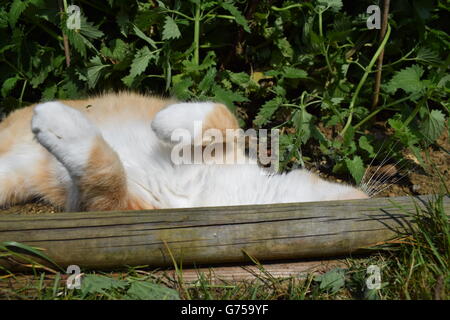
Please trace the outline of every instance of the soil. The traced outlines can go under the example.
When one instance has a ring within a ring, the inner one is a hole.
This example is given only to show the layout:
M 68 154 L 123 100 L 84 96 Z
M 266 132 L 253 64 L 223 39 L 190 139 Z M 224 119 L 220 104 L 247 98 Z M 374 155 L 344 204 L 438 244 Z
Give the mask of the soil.
M 442 190 L 444 181 L 447 185 L 450 180 L 450 157 L 449 153 L 450 149 L 448 130 L 445 129 L 440 138 L 421 153 L 426 165 L 425 169 L 419 166 L 416 158 L 410 153 L 405 153 L 404 156 L 410 162 L 417 163 L 412 169 L 404 170 L 401 165 L 390 164 L 382 166 L 374 166 L 369 169 L 367 176 L 371 176 L 375 172 L 389 178 L 384 183 L 378 186 L 379 192 L 373 197 L 389 197 L 411 195 L 417 195 L 434 194 Z M 0 214 L 12 214 L 31 215 L 48 214 L 60 212 L 62 210 L 37 200 L 29 203 L 17 205 L 4 209 L 0 210 Z M 318 170 L 320 164 L 314 163 L 307 168 L 316 173 L 325 179 L 338 182 L 346 182 L 345 178 Z
M 420 166 L 419 161 L 411 152 L 407 151 L 403 153 L 404 160 L 397 164 L 392 160 L 387 162 L 381 166 L 373 165 L 368 168 L 366 175 L 367 181 L 372 175 L 375 179 L 381 177 L 384 183 L 375 185 L 380 192 L 373 197 L 390 197 L 412 195 L 418 195 L 435 194 L 441 192 L 448 193 L 443 184 L 449 189 L 450 173 L 450 153 L 449 132 L 446 128 L 436 142 L 425 149 L 420 153 L 425 163 L 425 167 Z M 349 179 L 344 177 L 335 175 L 324 170 L 316 170 L 321 165 L 313 164 L 309 169 L 325 179 L 342 183 Z M 388 132 L 384 132 L 380 138 L 383 139 Z

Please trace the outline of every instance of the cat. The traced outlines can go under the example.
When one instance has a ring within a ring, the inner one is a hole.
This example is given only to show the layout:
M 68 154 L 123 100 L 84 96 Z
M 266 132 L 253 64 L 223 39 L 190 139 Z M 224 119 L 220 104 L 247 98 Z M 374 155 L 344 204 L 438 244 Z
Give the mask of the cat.
M 209 102 L 180 102 L 170 98 L 163 98 L 127 92 L 105 94 L 83 100 L 70 100 L 43 102 L 14 111 L 0 123 L 0 207 L 24 202 L 37 197 L 67 211 L 90 211 L 135 210 L 296 202 L 369 198 L 367 194 L 355 187 L 326 181 L 304 169 L 298 169 L 282 174 L 267 174 L 266 169 L 254 163 L 235 164 L 235 159 L 246 159 L 245 151 L 238 147 L 231 148 L 232 160 L 222 164 L 175 164 L 171 158 L 174 145 L 173 136 L 175 131 L 181 129 L 194 135 L 193 123 L 201 121 L 203 129 L 213 129 L 220 132 L 239 128 L 237 119 L 224 104 Z M 191 146 L 195 148 L 199 143 L 192 140 Z M 201 140 L 201 148 L 205 148 L 205 141 Z M 225 144 L 233 142 L 225 140 Z

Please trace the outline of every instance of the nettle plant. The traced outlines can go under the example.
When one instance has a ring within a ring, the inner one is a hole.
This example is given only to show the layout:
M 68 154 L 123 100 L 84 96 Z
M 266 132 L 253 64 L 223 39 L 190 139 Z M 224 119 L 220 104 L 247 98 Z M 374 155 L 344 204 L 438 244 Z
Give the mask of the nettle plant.
M 444 130 L 449 113 L 448 96 L 449 35 L 444 31 L 448 19 L 449 5 L 444 1 L 416 1 L 400 0 L 391 3 L 388 32 L 384 40 L 379 38 L 379 31 L 366 28 L 367 8 L 374 1 L 314 0 L 308 1 L 167 0 L 163 1 L 88 1 L 0 0 L 0 58 L 1 112 L 6 113 L 17 107 L 40 100 L 75 98 L 110 90 L 133 90 L 169 95 L 188 100 L 214 100 L 225 104 L 238 115 L 244 127 L 280 128 L 280 170 L 288 170 L 296 166 L 315 166 L 338 175 L 349 175 L 359 184 L 369 163 L 377 164 L 387 157 L 394 163 L 403 156 L 402 149 L 408 148 L 418 163 L 424 163 L 420 153 L 423 147 L 434 143 Z M 379 105 L 372 105 L 376 57 L 385 49 Z M 71 3 L 81 9 L 80 30 L 67 29 L 67 7 Z M 385 134 L 382 138 L 375 134 L 373 127 Z

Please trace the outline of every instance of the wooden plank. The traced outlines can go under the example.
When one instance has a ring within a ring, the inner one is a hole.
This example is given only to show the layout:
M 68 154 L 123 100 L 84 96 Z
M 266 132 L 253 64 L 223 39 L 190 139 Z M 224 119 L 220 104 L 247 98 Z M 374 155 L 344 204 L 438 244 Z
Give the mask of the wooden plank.
M 195 269 L 191 268 L 182 270 L 182 278 L 185 283 L 196 283 L 200 277 L 206 279 L 212 283 L 235 282 L 253 281 L 259 279 L 267 279 L 269 273 L 271 278 L 297 278 L 306 276 L 308 274 L 320 274 L 338 267 L 345 268 L 346 264 L 342 261 L 336 260 L 323 260 L 319 261 L 307 261 L 283 263 L 270 263 L 261 265 L 263 272 L 258 265 L 251 264 L 236 266 L 225 266 L 205 268 L 199 268 Z M 177 280 L 177 275 L 174 269 L 167 271 L 158 271 L 154 273 L 157 276 L 166 275 L 171 279 Z
M 173 264 L 171 253 L 177 262 L 182 261 L 184 266 L 193 265 L 249 262 L 248 254 L 260 261 L 336 256 L 360 252 L 366 247 L 391 238 L 397 228 L 407 226 L 409 220 L 402 210 L 414 211 L 414 203 L 410 197 L 396 197 L 359 200 L 221 207 L 155 210 L 150 211 L 67 213 L 37 216 L 0 216 L 0 241 L 17 241 L 45 249 L 47 254 L 62 267 L 75 263 L 82 268 L 114 268 L 126 265 L 168 266 Z M 446 212 L 450 212 L 450 199 L 446 196 L 444 203 Z M 0 259 L 0 264 L 12 268 L 10 263 Z M 417 200 L 425 201 L 428 197 L 424 196 Z
M 190 268 L 182 270 L 182 279 L 183 285 L 197 285 L 200 278 L 211 284 L 216 284 L 218 285 L 242 282 L 267 281 L 270 273 L 270 279 L 284 279 L 288 278 L 305 279 L 307 275 L 317 275 L 322 274 L 334 268 L 346 268 L 347 264 L 343 261 L 326 259 L 327 260 L 278 263 L 270 263 L 261 265 L 265 272 L 261 271 L 259 266 L 252 264 L 234 266 L 218 266 L 206 268 Z M 55 279 L 55 275 L 50 273 L 46 273 L 43 279 L 40 274 L 19 274 L 17 273 L 13 276 L 0 279 L 0 289 L 20 289 L 26 287 L 34 287 L 34 284 L 43 282 L 47 286 L 53 286 Z M 157 269 L 159 270 L 151 271 L 137 270 L 142 275 L 151 275 L 160 279 L 166 280 L 170 283 L 180 281 L 179 274 L 172 268 L 165 270 Z M 116 279 L 122 279 L 127 273 L 116 272 L 106 274 Z M 60 275 L 63 282 L 67 281 L 69 275 L 63 273 Z

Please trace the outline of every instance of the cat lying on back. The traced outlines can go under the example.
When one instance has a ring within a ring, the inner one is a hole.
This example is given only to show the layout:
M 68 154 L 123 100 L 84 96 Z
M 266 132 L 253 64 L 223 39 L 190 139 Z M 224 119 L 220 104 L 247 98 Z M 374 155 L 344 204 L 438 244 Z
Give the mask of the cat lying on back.
M 15 111 L 0 123 L 0 207 L 22 202 L 38 197 L 69 211 L 135 210 L 144 209 L 276 203 L 368 198 L 365 193 L 351 186 L 324 181 L 314 174 L 302 169 L 285 174 L 264 174 L 265 169 L 255 164 L 237 164 L 233 162 L 222 164 L 176 164 L 171 160 L 172 136 L 175 129 L 184 129 L 192 133 L 194 121 L 202 121 L 203 129 L 216 129 L 222 131 L 239 128 L 237 120 L 225 106 L 211 102 L 198 102 L 182 103 L 172 100 L 127 93 L 105 95 L 85 100 L 54 101 L 34 105 Z M 233 159 L 246 157 L 242 148 L 231 148 Z

